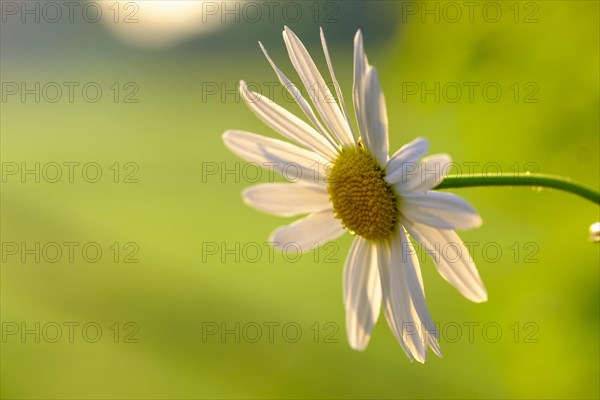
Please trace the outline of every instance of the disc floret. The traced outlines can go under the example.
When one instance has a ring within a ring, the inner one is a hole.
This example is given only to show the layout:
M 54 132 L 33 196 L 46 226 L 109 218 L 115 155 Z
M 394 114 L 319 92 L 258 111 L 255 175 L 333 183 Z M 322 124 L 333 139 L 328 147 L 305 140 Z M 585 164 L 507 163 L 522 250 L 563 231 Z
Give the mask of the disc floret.
M 398 198 L 391 186 L 384 180 L 385 172 L 373 157 L 362 147 L 343 149 L 331 168 L 328 180 L 328 190 L 336 218 L 341 219 L 343 225 L 353 233 L 369 240 L 383 240 L 389 238 L 396 228 L 398 221 Z

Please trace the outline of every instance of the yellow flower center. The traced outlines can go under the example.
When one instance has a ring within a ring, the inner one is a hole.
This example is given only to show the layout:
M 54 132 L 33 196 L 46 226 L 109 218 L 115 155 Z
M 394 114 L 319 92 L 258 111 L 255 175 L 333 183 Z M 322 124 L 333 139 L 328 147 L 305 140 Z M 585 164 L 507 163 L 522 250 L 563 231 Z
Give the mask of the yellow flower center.
M 353 233 L 369 240 L 378 240 L 387 239 L 396 228 L 398 221 L 398 198 L 391 186 L 384 179 L 385 173 L 374 158 L 361 147 L 343 149 L 340 155 L 333 165 L 328 178 L 328 190 L 336 218 L 341 219 L 343 225 Z

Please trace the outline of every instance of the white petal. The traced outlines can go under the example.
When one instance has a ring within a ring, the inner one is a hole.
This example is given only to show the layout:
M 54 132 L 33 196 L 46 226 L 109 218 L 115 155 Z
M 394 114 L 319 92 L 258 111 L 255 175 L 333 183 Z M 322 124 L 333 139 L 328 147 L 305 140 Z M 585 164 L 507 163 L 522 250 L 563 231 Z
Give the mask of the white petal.
M 402 327 L 402 323 L 397 323 L 394 316 L 392 308 L 391 301 L 390 297 L 384 294 L 382 298 L 384 313 L 386 320 L 387 324 L 404 351 L 410 361 L 414 361 L 413 351 L 407 344 L 407 343 L 403 338 Z
M 400 239 L 402 254 L 401 264 L 403 268 L 408 286 L 413 307 L 413 311 L 417 315 L 422 327 L 422 337 L 431 343 L 431 338 L 436 345 L 439 337 L 436 327 L 432 319 L 425 301 L 422 278 L 421 273 L 420 266 L 416 251 L 407 236 L 402 226 L 398 226 L 398 235 Z M 398 269 L 392 269 L 392 278 L 395 270 L 399 273 Z
M 288 52 L 290 58 L 323 121 L 342 146 L 354 146 L 355 142 L 347 122 L 340 110 L 332 94 L 318 70 L 314 62 L 303 44 L 289 28 L 285 27 L 283 32 L 283 36 Z
M 333 211 L 328 210 L 314 213 L 302 219 L 296 221 L 291 224 L 277 228 L 271 235 L 269 241 L 273 243 L 274 247 L 284 250 L 294 250 L 309 251 L 339 237 L 344 233 L 344 229 L 340 221 L 334 217 Z
M 350 346 L 357 350 L 364 350 L 367 346 L 373 328 L 379 316 L 381 305 L 381 285 L 379 277 L 378 263 L 386 263 L 385 259 L 379 259 L 376 245 L 360 237 L 356 237 L 352 245 L 344 267 L 344 302 L 346 310 L 346 330 Z
M 264 46 L 259 41 L 259 44 L 265 56 L 278 77 L 281 83 L 289 92 L 312 123 L 326 140 L 334 147 L 339 147 L 338 143 L 333 139 L 329 133 L 323 126 L 312 109 L 299 90 L 276 65 L 270 57 Z
M 409 346 L 403 338 L 414 334 L 413 323 L 405 323 L 404 326 L 400 323 L 396 323 L 393 313 L 391 302 L 384 297 L 384 311 L 387 323 L 407 356 L 411 361 L 415 359 L 414 354 L 423 354 L 421 353 L 416 353 L 418 344 Z M 427 342 L 436 355 L 443 358 L 438 341 L 433 334 L 428 334 L 426 338 Z M 416 322 L 418 317 L 415 310 L 414 305 L 411 304 L 411 314 L 410 318 Z M 425 359 L 421 358 L 419 362 L 423 363 Z
M 402 194 L 400 205 L 401 213 L 409 220 L 413 222 L 422 223 L 440 229 L 468 229 L 478 227 L 482 224 L 482 219 L 476 211 L 466 200 L 451 193 L 434 191 L 429 191 L 425 193 L 418 193 Z
M 487 292 L 467 248 L 455 232 L 451 230 L 443 230 L 432 228 L 422 224 L 417 224 L 407 221 L 402 221 L 411 236 L 422 245 L 427 252 L 431 255 L 435 262 L 440 274 L 467 298 L 475 302 L 482 302 L 487 300 Z
M 379 268 L 382 290 L 382 299 L 386 320 L 392 332 L 410 360 L 415 359 L 414 353 L 421 359 L 424 358 L 420 356 L 425 350 L 419 336 L 418 340 L 414 343 L 414 335 L 409 335 L 405 339 L 405 329 L 413 318 L 411 310 L 412 306 L 408 290 L 401 291 L 393 298 L 391 286 L 391 263 L 396 264 L 392 259 L 387 263 L 379 263 Z M 389 256 L 391 259 L 390 246 L 386 243 L 387 249 L 383 246 L 380 247 L 380 251 L 387 250 Z M 398 287 L 398 282 L 393 286 Z M 407 341 L 406 339 L 412 339 Z
M 385 100 L 375 68 L 369 66 L 367 69 L 365 85 L 365 102 L 364 106 L 366 114 L 366 132 L 361 132 L 363 138 L 366 146 L 377 160 L 381 166 L 386 167 L 388 160 L 388 152 L 389 148 L 388 139 L 388 125 L 387 112 Z
M 387 272 L 381 271 L 384 304 L 390 309 L 385 312 L 391 329 L 409 356 L 420 362 L 425 362 L 427 343 L 431 346 L 436 354 L 441 355 L 437 341 L 438 335 L 426 305 L 420 282 L 420 274 L 418 260 L 411 244 L 408 240 L 401 226 L 393 237 L 391 243 L 391 263 Z
M 417 169 L 414 173 L 406 174 L 403 180 L 394 184 L 395 187 L 400 194 L 411 192 L 423 193 L 427 191 L 431 190 L 441 183 L 447 174 L 452 161 L 451 157 L 447 154 L 436 154 L 424 158 L 417 165 Z
M 330 163 L 324 158 L 318 154 L 286 142 L 243 131 L 231 130 L 223 134 L 224 143 L 229 149 L 241 158 L 249 162 L 257 163 L 260 167 L 271 169 L 283 175 L 287 180 L 295 182 L 301 181 L 310 184 L 324 184 Z
M 341 110 L 343 115 L 346 120 L 351 131 L 352 131 L 352 125 L 349 119 L 347 110 L 343 96 L 341 88 L 337 79 L 336 79 L 330 56 L 328 50 L 323 30 L 324 29 L 320 28 L 320 33 L 321 41 L 324 53 L 330 74 L 332 80 L 341 106 Z
M 386 181 L 391 184 L 399 182 L 407 182 L 410 177 L 418 173 L 418 163 L 428 151 L 429 143 L 425 138 L 419 137 L 408 143 L 403 146 L 391 156 L 386 167 Z
M 329 195 L 325 186 L 310 186 L 299 184 L 277 183 L 268 183 L 253 186 L 244 190 L 242 194 L 245 202 L 249 205 L 261 211 L 284 217 L 316 212 L 331 209 L 331 204 L 329 200 Z
M 353 92 L 353 100 L 356 117 L 361 137 L 365 136 L 367 131 L 367 120 L 366 122 L 367 111 L 365 107 L 365 84 L 368 61 L 364 50 L 362 33 L 359 29 L 356 33 L 354 40 L 354 69 Z
M 306 123 L 288 111 L 262 95 L 251 90 L 245 82 L 241 80 L 240 85 L 240 90 L 242 97 L 251 110 L 264 122 L 273 129 L 289 139 L 320 154 L 325 158 L 333 162 L 338 157 L 338 151 L 329 144 L 322 136 Z

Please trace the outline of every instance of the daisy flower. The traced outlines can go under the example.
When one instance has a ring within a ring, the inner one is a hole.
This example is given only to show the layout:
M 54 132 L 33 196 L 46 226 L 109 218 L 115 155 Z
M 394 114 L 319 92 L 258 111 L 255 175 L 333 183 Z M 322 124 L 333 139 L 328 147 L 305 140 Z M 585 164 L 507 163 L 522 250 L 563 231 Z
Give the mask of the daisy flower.
M 368 63 L 360 30 L 356 33 L 354 41 L 354 77 L 352 97 L 357 127 L 353 126 L 334 72 L 322 29 L 320 39 L 336 97 L 332 93 L 303 44 L 289 28 L 285 27 L 283 36 L 289 57 L 309 95 L 312 107 L 301 92 L 276 65 L 260 43 L 262 50 L 281 83 L 289 92 L 305 115 L 310 124 L 240 82 L 241 95 L 252 111 L 267 125 L 294 144 L 239 130 L 229 130 L 222 135 L 226 146 L 245 161 L 261 164 L 288 177 L 293 172 L 293 183 L 269 183 L 253 186 L 243 192 L 244 202 L 259 210 L 281 216 L 309 215 L 273 231 L 270 240 L 277 247 L 284 248 L 290 242 L 304 251 L 335 239 L 348 231 L 355 237 L 344 265 L 343 285 L 347 338 L 352 349 L 365 350 L 382 307 L 389 327 L 410 359 L 424 363 L 428 346 L 439 356 L 438 333 L 426 305 L 419 262 L 409 236 L 419 243 L 434 259 L 439 273 L 469 299 L 476 302 L 486 301 L 487 294 L 468 251 L 454 230 L 478 227 L 482 221 L 478 214 L 464 199 L 449 193 L 432 190 L 443 180 L 444 174 L 426 173 L 451 162 L 449 155 L 439 154 L 423 158 L 428 150 L 428 140 L 417 137 L 389 157 L 387 110 L 377 71 Z

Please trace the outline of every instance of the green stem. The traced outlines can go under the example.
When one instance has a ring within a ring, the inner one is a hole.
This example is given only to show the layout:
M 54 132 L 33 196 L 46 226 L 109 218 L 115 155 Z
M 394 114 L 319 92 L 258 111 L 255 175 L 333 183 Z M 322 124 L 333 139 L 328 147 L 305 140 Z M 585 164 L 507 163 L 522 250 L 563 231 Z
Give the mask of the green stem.
M 458 175 L 448 175 L 435 189 L 443 189 L 468 187 L 489 186 L 518 186 L 547 187 L 561 190 L 575 194 L 600 205 L 600 193 L 563 177 L 543 174 L 538 174 L 534 175 L 526 174 L 503 174 L 496 176 L 490 176 L 482 174 L 474 174 L 466 176 Z

